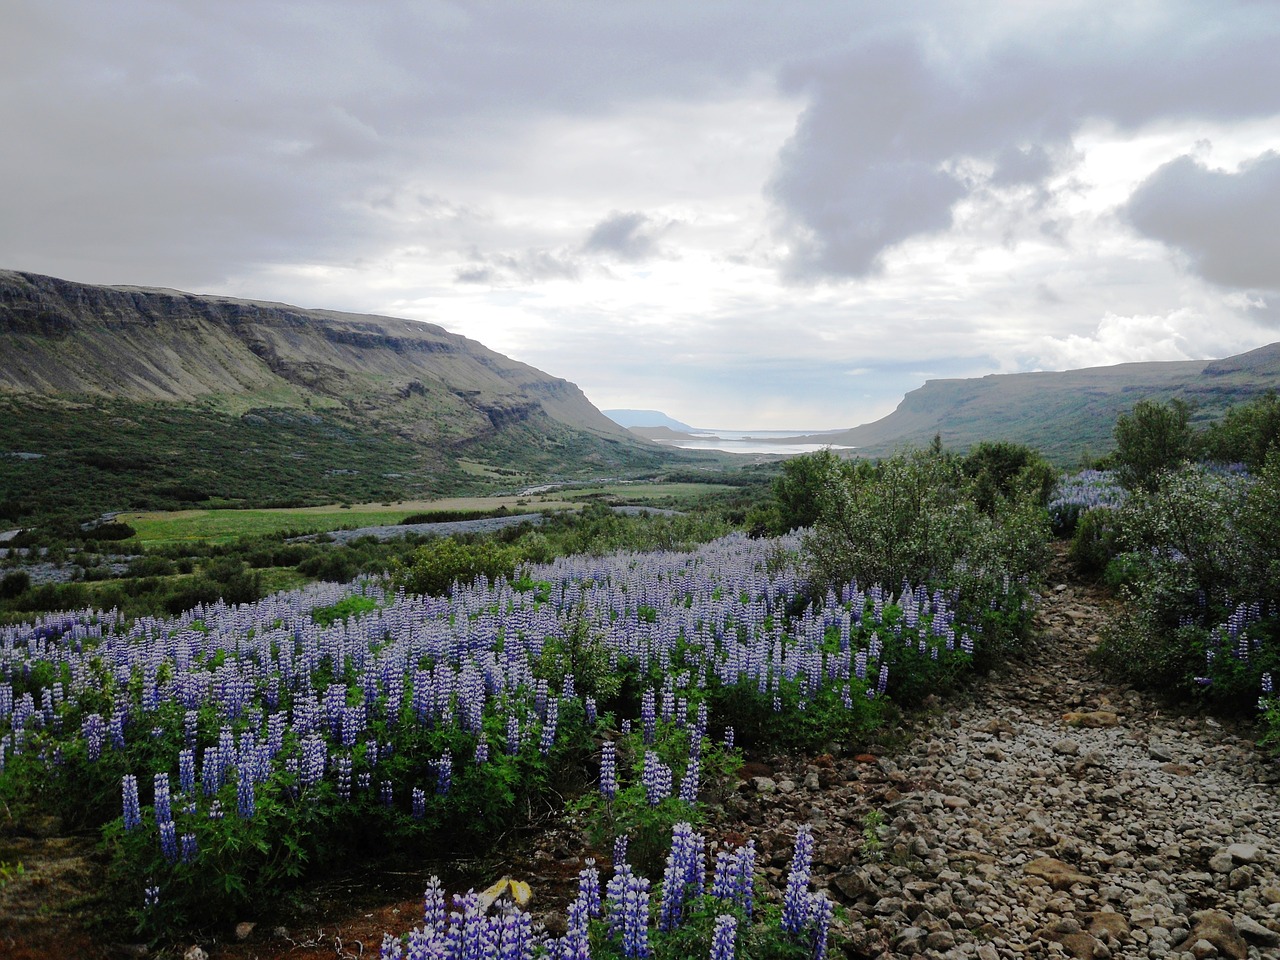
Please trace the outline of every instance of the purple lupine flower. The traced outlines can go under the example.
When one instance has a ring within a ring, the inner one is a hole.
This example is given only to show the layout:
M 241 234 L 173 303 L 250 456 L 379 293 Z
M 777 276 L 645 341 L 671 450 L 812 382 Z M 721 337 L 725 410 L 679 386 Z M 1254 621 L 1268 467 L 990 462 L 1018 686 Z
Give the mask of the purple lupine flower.
M 880 667 L 879 674 L 876 686 L 876 690 L 877 694 L 884 694 L 887 686 L 889 675 L 889 669 L 888 664 L 882 663 Z
M 224 815 L 220 800 L 214 799 L 210 806 L 207 816 L 212 820 L 221 820 Z
M 656 806 L 671 795 L 672 777 L 672 771 L 658 757 L 654 751 L 646 751 L 644 759 L 643 772 L 642 776 L 646 794 L 646 799 L 650 806 Z
M 584 705 L 586 721 L 589 726 L 593 726 L 597 723 L 598 717 L 598 708 L 597 703 L 594 697 L 590 696 L 585 698 Z
M 594 858 L 586 858 L 584 867 L 579 873 L 579 882 L 578 899 L 585 904 L 587 916 L 598 917 L 601 913 L 601 895 L 599 871 L 596 867 Z
M 620 834 L 615 836 L 612 854 L 612 863 L 616 872 L 627 865 L 628 845 L 628 838 L 626 834 Z
M 131 774 L 125 774 L 122 779 L 123 822 L 126 830 L 131 830 L 140 825 L 141 819 L 136 777 Z
M 812 928 L 810 934 L 813 960 L 825 960 L 828 945 L 829 927 L 834 914 L 834 905 L 823 893 L 817 893 L 810 896 L 809 919 Z
M 681 781 L 679 796 L 682 801 L 691 805 L 696 803 L 699 789 L 700 765 L 700 759 L 695 755 L 691 755 L 684 775 Z
M 723 743 L 726 751 L 731 751 L 734 749 L 735 737 L 735 731 L 733 726 L 727 726 L 725 729 Z
M 144 908 L 150 910 L 156 908 L 159 904 L 159 887 L 154 885 L 149 885 L 144 888 Z
M 648 920 L 650 896 L 648 880 L 633 873 L 624 862 L 607 885 L 607 917 L 611 935 L 620 940 L 623 957 L 646 959 L 650 956 L 648 937 Z
M 91 762 L 99 759 L 106 738 L 107 728 L 106 722 L 102 716 L 96 712 L 88 715 L 82 720 L 82 733 L 86 742 L 86 749 L 87 757 Z
M 387 807 L 391 807 L 394 805 L 393 794 L 393 786 L 392 781 L 388 779 L 383 779 L 380 785 L 380 796 L 382 804 Z
M 160 846 L 163 854 L 168 861 L 172 863 L 179 859 L 179 850 L 175 823 L 171 819 L 158 822 Z
M 241 819 L 252 819 L 256 811 L 256 803 L 254 783 L 252 777 L 248 775 L 242 769 L 237 776 L 237 812 Z
M 558 712 L 559 700 L 551 699 L 546 706 L 546 717 L 543 724 L 539 746 L 540 753 L 544 756 L 548 755 L 555 741 L 558 718 Z
M 506 729 L 506 750 L 508 754 L 515 755 L 519 753 L 521 748 L 521 733 L 519 719 L 515 712 L 508 713 Z
M 312 786 L 320 782 L 324 776 L 327 753 L 324 741 L 318 735 L 310 734 L 301 741 L 301 758 L 298 771 L 299 785 L 305 788 Z
M 690 823 L 681 821 L 674 826 L 671 846 L 668 856 L 663 881 L 663 893 L 659 915 L 659 927 L 666 932 L 677 928 L 683 918 L 685 902 L 702 894 L 705 880 L 705 872 L 703 862 L 704 842 L 702 837 L 694 832 Z
M 445 895 L 439 878 L 433 875 L 429 880 L 428 885 L 424 893 L 424 929 L 434 940 L 443 937 L 446 927 L 447 921 Z
M 436 793 L 441 796 L 446 795 L 450 792 L 452 776 L 452 753 L 447 749 L 435 763 L 436 775 Z
M 157 822 L 171 821 L 172 819 L 169 773 L 162 772 L 154 775 L 154 811 Z
M 352 782 L 351 778 L 352 770 L 352 759 L 347 756 L 340 756 L 335 759 L 334 764 L 337 770 L 337 791 L 340 798 L 345 801 L 350 800 Z
M 650 745 L 654 742 L 656 734 L 656 699 L 654 691 L 650 688 L 645 690 L 642 696 L 641 717 L 643 728 L 643 742 Z
M 403 956 L 402 944 L 400 939 L 388 933 L 384 933 L 383 939 L 380 952 L 380 960 L 402 960 Z
M 569 904 L 567 912 L 567 932 L 555 945 L 555 950 L 547 955 L 559 960 L 591 960 L 589 936 L 589 917 L 587 905 L 580 896 Z
M 1273 682 L 1271 673 L 1267 672 L 1262 674 L 1261 681 L 1261 687 L 1263 695 L 1271 695 L 1273 692 Z
M 192 796 L 195 792 L 195 761 L 194 750 L 190 748 L 185 748 L 179 752 L 179 769 L 180 791 L 183 795 Z
M 198 712 L 193 709 L 189 709 L 184 712 L 183 728 L 185 745 L 189 747 L 195 747 L 198 729 Z
M 196 835 L 190 832 L 186 832 L 180 836 L 181 858 L 182 862 L 189 864 L 195 862 L 198 857 L 198 847 Z
M 804 825 L 798 831 L 784 896 L 783 914 L 781 920 L 782 928 L 793 935 L 799 935 L 808 922 L 810 914 L 810 906 L 808 888 L 809 884 L 814 843 L 810 826 Z
M 616 770 L 616 747 L 614 741 L 605 741 L 602 745 L 601 768 L 599 786 L 600 793 L 609 800 L 615 799 L 617 789 Z
M 476 744 L 474 758 L 476 765 L 482 765 L 488 762 L 489 758 L 489 744 L 484 734 L 480 734 Z
M 414 787 L 411 794 L 412 816 L 416 819 L 423 820 L 425 816 L 426 798 L 425 791 L 420 787 Z
M 754 873 L 756 852 L 754 840 L 750 840 L 738 849 L 734 856 L 733 874 L 734 878 L 733 894 L 730 899 L 739 905 L 748 920 L 753 917 L 754 901 Z
M 737 921 L 734 916 L 727 914 L 717 915 L 710 954 L 710 960 L 735 960 L 735 945 Z

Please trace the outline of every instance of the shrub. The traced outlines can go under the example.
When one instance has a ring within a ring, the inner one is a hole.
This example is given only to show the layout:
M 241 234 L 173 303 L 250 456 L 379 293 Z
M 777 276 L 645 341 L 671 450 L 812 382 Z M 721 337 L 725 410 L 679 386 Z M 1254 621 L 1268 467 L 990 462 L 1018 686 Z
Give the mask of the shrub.
M 985 441 L 976 445 L 962 461 L 962 469 L 973 485 L 973 495 L 979 507 L 984 513 L 993 514 L 1000 499 L 1025 493 L 1041 506 L 1045 505 L 1057 481 L 1057 471 L 1038 452 L 1027 446 L 1005 441 Z
M 1077 521 L 1069 549 L 1069 558 L 1083 574 L 1100 577 L 1120 551 L 1118 515 L 1116 510 L 1101 507 L 1086 511 Z
M 24 593 L 30 588 L 31 582 L 29 574 L 21 569 L 7 574 L 0 581 L 0 599 L 12 599 Z
M 1175 399 L 1166 404 L 1148 400 L 1138 402 L 1129 414 L 1118 416 L 1114 429 L 1114 435 L 1117 445 L 1114 453 L 1115 467 L 1119 481 L 1127 489 L 1155 489 L 1161 474 L 1174 469 L 1189 459 L 1192 453 L 1192 435 L 1189 424 L 1190 407 L 1183 400 Z

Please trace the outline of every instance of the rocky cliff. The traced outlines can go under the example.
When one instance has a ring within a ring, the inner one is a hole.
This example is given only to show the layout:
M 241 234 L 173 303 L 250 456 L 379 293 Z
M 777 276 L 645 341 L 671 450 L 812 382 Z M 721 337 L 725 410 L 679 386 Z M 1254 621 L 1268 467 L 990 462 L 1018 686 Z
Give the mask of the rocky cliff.
M 232 411 L 260 405 L 340 407 L 425 439 L 466 440 L 541 413 L 566 427 L 629 442 L 628 433 L 596 410 L 577 387 L 433 324 L 154 289 L 87 285 L 29 273 L 0 271 L 0 391 L 23 394 L 97 396 L 140 401 L 201 402 Z

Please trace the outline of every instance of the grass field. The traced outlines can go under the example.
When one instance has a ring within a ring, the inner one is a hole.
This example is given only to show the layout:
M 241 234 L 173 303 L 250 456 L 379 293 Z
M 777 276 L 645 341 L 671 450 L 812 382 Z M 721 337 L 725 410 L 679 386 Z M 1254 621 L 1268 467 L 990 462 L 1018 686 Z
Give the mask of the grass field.
M 178 511 L 131 513 L 122 514 L 119 519 L 138 530 L 136 540 L 147 546 L 187 542 L 229 543 L 239 538 L 290 531 L 310 533 L 360 527 L 397 524 L 412 514 L 428 511 L 459 511 L 495 510 L 503 506 L 512 511 L 575 509 L 584 501 L 597 500 L 674 508 L 691 505 L 696 499 L 735 489 L 726 485 L 686 483 L 617 483 L 556 489 L 528 496 L 462 497 L 383 504 L 356 504 L 349 507 L 334 505 L 300 508 L 262 509 L 197 509 Z

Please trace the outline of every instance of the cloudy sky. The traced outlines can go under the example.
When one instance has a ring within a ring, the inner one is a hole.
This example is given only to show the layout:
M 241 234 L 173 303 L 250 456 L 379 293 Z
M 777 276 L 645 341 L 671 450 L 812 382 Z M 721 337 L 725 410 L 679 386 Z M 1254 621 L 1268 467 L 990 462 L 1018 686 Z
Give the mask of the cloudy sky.
M 846 427 L 880 417 L 927 378 L 1229 355 L 1280 339 L 1280 17 L 1270 2 L 877 2 L 374 2 L 7 0 L 0 46 L 0 265 L 88 282 L 142 284 L 429 320 L 579 384 L 598 407 L 655 407 L 696 426 L 801 428 Z

